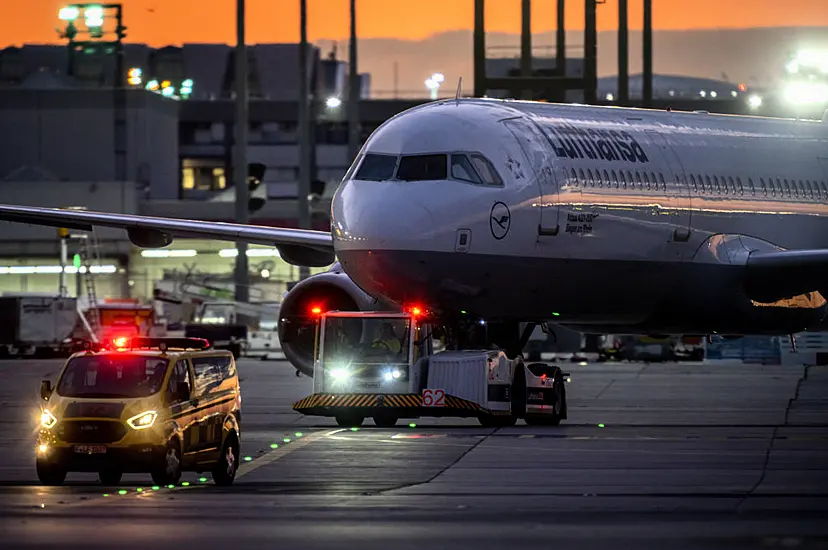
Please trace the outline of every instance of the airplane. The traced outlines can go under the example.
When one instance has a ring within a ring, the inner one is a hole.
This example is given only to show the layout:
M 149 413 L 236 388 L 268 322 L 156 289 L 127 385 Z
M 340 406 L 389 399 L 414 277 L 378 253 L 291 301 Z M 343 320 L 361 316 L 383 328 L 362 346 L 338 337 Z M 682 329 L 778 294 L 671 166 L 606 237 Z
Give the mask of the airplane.
M 390 118 L 371 134 L 332 199 L 331 232 L 23 206 L 0 205 L 0 220 L 87 230 L 97 225 L 124 229 L 136 247 L 164 247 L 180 236 L 274 245 L 289 264 L 332 268 L 300 282 L 283 298 L 279 336 L 287 359 L 301 372 L 312 372 L 313 337 L 309 309 L 377 311 L 417 304 L 428 308 L 446 329 L 448 344 L 462 346 L 461 329 L 469 318 L 486 323 L 485 339 L 513 356 L 519 354 L 537 323 L 551 323 L 586 333 L 727 335 L 776 334 L 828 329 L 828 113 L 822 122 L 509 100 L 457 98 L 423 104 Z

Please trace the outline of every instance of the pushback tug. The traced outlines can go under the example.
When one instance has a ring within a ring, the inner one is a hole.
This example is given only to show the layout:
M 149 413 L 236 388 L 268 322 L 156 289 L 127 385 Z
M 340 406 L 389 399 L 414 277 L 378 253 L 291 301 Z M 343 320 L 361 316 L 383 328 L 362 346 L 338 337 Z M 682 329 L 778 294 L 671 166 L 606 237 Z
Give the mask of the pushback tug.
M 316 317 L 314 347 L 313 393 L 293 404 L 293 409 L 306 415 L 334 417 L 340 426 L 359 426 L 370 416 L 378 427 L 393 427 L 400 418 L 436 417 L 471 417 L 488 427 L 513 425 L 522 417 L 527 424 L 557 425 L 567 417 L 565 375 L 558 367 L 540 363 L 524 364 L 521 357 L 511 361 L 502 350 L 447 350 L 435 352 L 434 327 L 423 310 L 415 306 L 402 313 L 323 311 L 317 306 L 311 311 Z

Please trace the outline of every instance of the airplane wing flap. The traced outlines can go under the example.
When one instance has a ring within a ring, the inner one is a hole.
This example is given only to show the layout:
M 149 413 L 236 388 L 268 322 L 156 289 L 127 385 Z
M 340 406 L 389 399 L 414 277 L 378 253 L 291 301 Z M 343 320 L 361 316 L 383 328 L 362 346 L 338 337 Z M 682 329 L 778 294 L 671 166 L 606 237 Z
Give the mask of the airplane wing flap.
M 815 291 L 828 290 L 828 249 L 812 249 L 810 250 L 788 250 L 751 253 L 747 260 L 746 271 L 746 287 L 748 294 L 752 299 L 766 303 Z
M 328 233 L 319 231 L 193 220 L 155 217 L 137 215 L 23 206 L 0 205 L 0 221 L 6 221 L 90 231 L 93 226 L 99 226 L 126 229 L 133 244 L 146 247 L 159 247 L 172 242 L 172 237 L 210 239 L 275 246 L 289 263 L 314 267 L 323 267 L 335 262 L 332 236 Z M 142 235 L 171 236 L 158 246 L 143 243 Z

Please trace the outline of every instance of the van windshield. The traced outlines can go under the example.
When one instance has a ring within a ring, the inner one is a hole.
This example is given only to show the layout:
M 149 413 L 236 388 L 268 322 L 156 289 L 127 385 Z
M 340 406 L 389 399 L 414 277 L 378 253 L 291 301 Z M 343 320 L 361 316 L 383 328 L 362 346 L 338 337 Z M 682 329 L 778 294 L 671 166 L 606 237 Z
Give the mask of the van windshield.
M 136 398 L 147 397 L 156 393 L 161 389 L 168 363 L 166 359 L 126 353 L 115 353 L 115 354 L 80 356 L 70 360 L 56 388 L 57 395 L 67 397 L 96 398 Z

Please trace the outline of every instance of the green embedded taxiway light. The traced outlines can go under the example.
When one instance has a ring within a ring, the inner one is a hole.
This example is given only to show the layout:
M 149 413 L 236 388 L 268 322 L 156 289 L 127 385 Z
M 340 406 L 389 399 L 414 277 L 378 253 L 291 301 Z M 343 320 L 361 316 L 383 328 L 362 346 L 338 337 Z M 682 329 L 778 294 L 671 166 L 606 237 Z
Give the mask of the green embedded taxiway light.
M 276 449 L 280 446 L 279 445 L 275 443 L 271 443 L 273 444 L 270 444 L 270 448 L 272 449 Z
M 598 426 L 599 428 L 603 428 L 606 426 L 602 423 L 599 423 Z
M 411 428 L 415 428 L 417 425 L 414 423 L 410 423 L 409 426 Z
M 203 483 L 207 482 L 207 478 L 205 477 L 200 477 L 199 480 L 199 482 Z
M 153 491 L 157 491 L 161 488 L 158 486 L 153 486 L 152 489 Z
M 353 427 L 349 429 L 353 432 L 356 432 L 360 429 L 357 427 Z
M 296 432 L 294 435 L 298 438 L 303 436 L 303 433 L 301 432 Z
M 252 457 L 248 456 L 245 456 L 244 459 L 247 463 L 248 462 L 252 461 Z
M 127 493 L 127 491 L 123 489 L 122 489 L 118 491 L 119 496 L 120 495 L 126 495 Z

